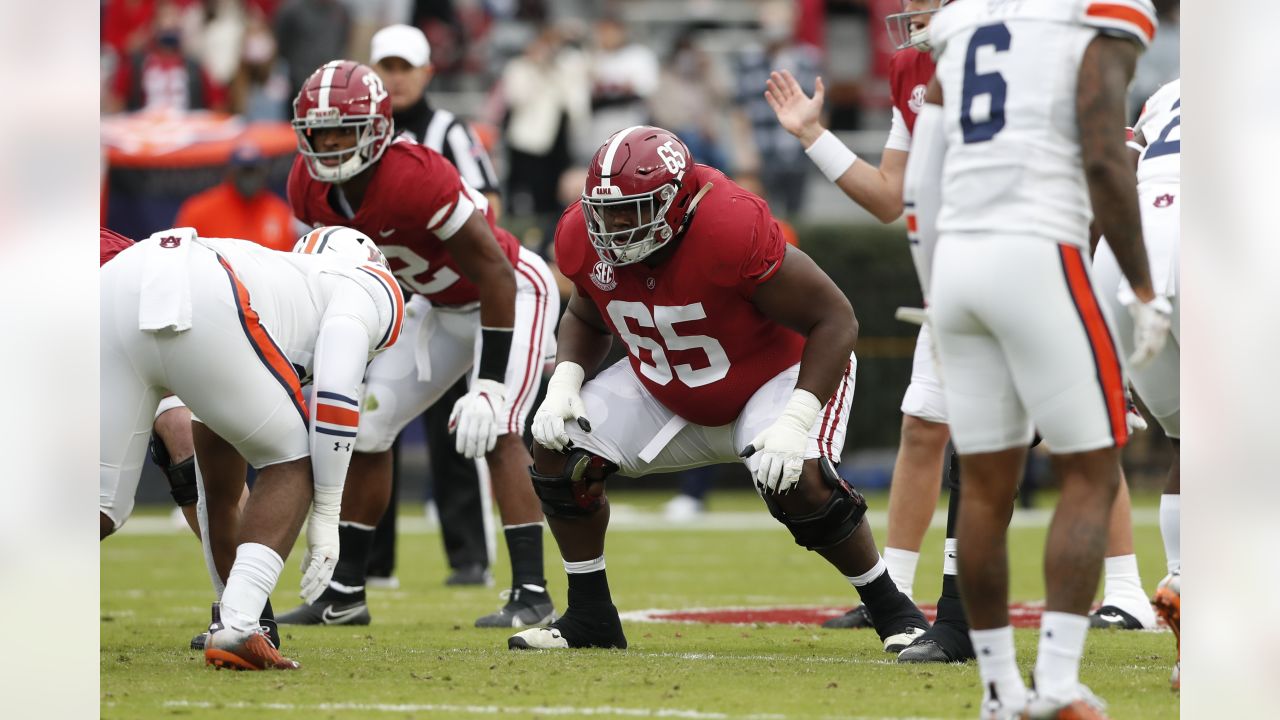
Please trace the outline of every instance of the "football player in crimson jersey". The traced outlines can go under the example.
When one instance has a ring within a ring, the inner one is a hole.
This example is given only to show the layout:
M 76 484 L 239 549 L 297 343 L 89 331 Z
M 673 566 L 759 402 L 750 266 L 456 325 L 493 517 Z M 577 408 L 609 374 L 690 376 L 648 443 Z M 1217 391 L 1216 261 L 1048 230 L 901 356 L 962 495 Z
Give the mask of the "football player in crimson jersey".
M 390 448 L 399 432 L 464 376 L 470 377 L 470 391 L 455 403 L 450 420 L 459 454 L 488 462 L 513 569 L 512 589 L 505 607 L 476 621 L 482 627 L 523 627 L 546 621 L 555 612 L 542 570 L 542 513 L 527 474 L 531 459 L 522 439 L 524 423 L 536 393 L 544 358 L 549 357 L 559 302 L 551 272 L 540 258 L 495 224 L 484 197 L 465 185 L 454 166 L 435 151 L 408 140 L 395 140 L 390 97 L 378 75 L 365 65 L 337 59 L 314 71 L 293 102 L 299 153 L 289 179 L 288 196 L 296 216 L 307 224 L 351 226 L 376 238 L 404 292 L 412 294 L 404 334 L 410 338 L 373 362 L 367 373 L 364 406 L 342 510 L 342 561 L 322 597 L 278 618 L 284 624 L 365 624 L 370 621 L 363 586 L 373 531 L 389 503 L 392 473 Z
M 898 651 L 928 626 L 922 614 L 890 581 L 863 516 L 867 507 L 861 496 L 835 473 L 853 393 L 857 324 L 847 298 L 803 252 L 787 246 L 765 203 L 710 167 L 693 164 L 687 147 L 670 131 L 637 125 L 617 132 L 594 154 L 581 202 L 565 210 L 556 229 L 556 256 L 574 290 L 559 328 L 556 370 L 532 424 L 535 438 L 533 480 L 568 573 L 569 602 L 565 615 L 548 626 L 521 631 L 507 641 L 510 648 L 626 647 L 627 642 L 607 584 L 603 547 L 610 511 L 603 487 L 609 474 L 635 477 L 720 463 L 743 462 L 750 470 L 770 512 L 792 532 L 798 544 L 818 552 L 847 577 L 874 612 L 878 632 L 888 650 Z M 601 370 L 614 335 L 626 344 L 629 357 Z
M 766 95 L 781 124 L 801 141 L 815 164 L 853 200 L 885 223 L 897 220 L 903 213 L 902 191 L 904 174 L 918 112 L 923 108 L 926 87 L 936 70 L 928 35 L 931 17 L 953 0 L 902 0 L 902 12 L 886 17 L 889 36 L 897 51 L 889 68 L 893 113 L 891 129 L 878 168 L 856 156 L 820 124 L 824 89 L 820 78 L 810 99 L 786 70 L 771 75 Z M 900 445 L 891 485 L 885 558 L 895 583 L 910 597 L 921 546 L 936 506 L 950 436 L 944 392 L 935 364 L 931 328 L 922 326 L 913 357 L 911 381 L 904 395 Z M 957 557 L 954 530 L 960 495 L 958 457 L 952 452 L 945 470 L 950 491 L 944 553 L 942 590 L 935 625 L 898 658 L 904 662 L 956 662 L 974 658 L 956 579 Z M 1132 538 L 1131 510 L 1127 488 L 1123 486 L 1113 511 L 1106 562 L 1107 572 L 1103 604 L 1090 618 L 1095 626 L 1134 629 L 1154 627 L 1155 618 L 1142 590 Z M 871 624 L 862 605 L 823 625 L 827 627 L 866 627 Z

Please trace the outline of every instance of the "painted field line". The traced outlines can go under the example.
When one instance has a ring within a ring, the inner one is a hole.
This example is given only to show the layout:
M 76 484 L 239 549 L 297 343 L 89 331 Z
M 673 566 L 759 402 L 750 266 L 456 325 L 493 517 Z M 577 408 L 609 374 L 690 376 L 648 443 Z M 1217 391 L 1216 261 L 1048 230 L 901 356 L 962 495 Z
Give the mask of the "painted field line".
M 763 507 L 758 511 L 732 511 L 710 512 L 689 522 L 675 523 L 666 520 L 661 510 L 641 510 L 625 504 L 611 504 L 610 532 L 670 530 L 751 531 L 782 528 Z M 118 531 L 123 534 L 152 535 L 166 535 L 190 532 L 185 524 L 179 527 L 166 516 L 145 516 L 131 519 Z M 1016 510 L 1009 527 L 1016 528 L 1046 528 L 1052 516 L 1052 508 Z M 406 534 L 438 534 L 438 527 L 419 514 L 401 514 L 397 520 L 397 531 Z M 1133 525 L 1139 527 L 1153 527 L 1158 525 L 1159 516 L 1157 508 L 1136 508 L 1132 511 Z M 870 510 L 865 515 L 877 527 L 886 527 L 888 517 L 887 510 Z M 944 529 L 946 525 L 946 511 L 940 509 L 935 511 L 930 528 Z
M 788 720 L 792 716 L 771 713 L 735 714 L 672 708 L 635 708 L 604 706 L 585 707 L 563 706 L 514 706 L 419 703 L 327 703 L 301 704 L 274 702 L 260 703 L 235 702 L 221 703 L 205 701 L 171 700 L 163 702 L 165 708 L 298 711 L 411 713 L 415 712 L 475 715 L 534 714 L 542 716 L 585 716 L 663 718 L 681 718 L 691 720 Z M 838 720 L 889 720 L 878 716 L 853 716 L 841 715 Z M 802 716 L 816 720 L 836 720 L 835 716 Z M 931 718 L 915 717 L 896 720 L 936 720 Z

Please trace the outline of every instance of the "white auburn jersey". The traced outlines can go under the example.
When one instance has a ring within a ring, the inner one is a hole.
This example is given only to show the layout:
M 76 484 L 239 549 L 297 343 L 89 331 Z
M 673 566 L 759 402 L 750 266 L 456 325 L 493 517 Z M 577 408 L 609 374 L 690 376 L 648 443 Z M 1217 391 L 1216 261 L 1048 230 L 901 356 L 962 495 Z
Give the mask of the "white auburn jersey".
M 1140 188 L 1157 185 L 1180 184 L 1180 80 L 1175 80 L 1159 88 L 1146 103 L 1134 129 L 1135 133 L 1141 132 L 1145 142 L 1137 170 L 1137 179 Z
M 1151 0 L 989 0 L 947 4 L 931 21 L 929 28 L 937 63 L 936 76 L 943 91 L 947 148 L 942 190 L 943 202 L 937 223 L 939 234 L 965 233 L 1030 235 L 1086 247 L 1092 212 L 1082 167 L 1076 107 L 1079 64 L 1089 43 L 1101 33 L 1131 38 L 1146 47 L 1154 36 L 1156 21 Z
M 401 325 L 404 309 L 403 296 L 389 272 L 373 264 L 358 266 L 343 258 L 331 255 L 313 255 L 273 251 L 249 240 L 199 237 L 195 242 L 212 250 L 225 259 L 248 291 L 262 324 L 298 373 L 303 385 L 308 382 L 312 374 L 317 337 L 334 285 L 325 279 L 325 275 L 338 275 L 354 281 L 369 294 L 378 313 L 379 339 L 369 347 L 369 359 L 396 341 Z M 307 297 L 311 302 L 298 302 Z

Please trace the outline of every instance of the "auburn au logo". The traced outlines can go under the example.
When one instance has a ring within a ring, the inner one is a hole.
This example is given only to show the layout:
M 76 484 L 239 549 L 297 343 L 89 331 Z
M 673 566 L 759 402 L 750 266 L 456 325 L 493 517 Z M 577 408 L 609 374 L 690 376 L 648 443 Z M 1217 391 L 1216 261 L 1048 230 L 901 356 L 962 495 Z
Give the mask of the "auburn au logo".
M 181 242 L 181 238 L 178 236 L 167 236 L 160 239 L 160 246 L 163 248 L 176 248 L 180 246 Z

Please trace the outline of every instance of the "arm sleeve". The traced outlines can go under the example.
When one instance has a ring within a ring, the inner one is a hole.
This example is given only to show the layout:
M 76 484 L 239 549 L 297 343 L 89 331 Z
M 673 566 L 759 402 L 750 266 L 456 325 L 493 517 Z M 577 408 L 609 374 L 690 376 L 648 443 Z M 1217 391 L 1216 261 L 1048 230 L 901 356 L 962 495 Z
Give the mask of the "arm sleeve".
M 378 310 L 366 291 L 354 283 L 343 281 L 333 295 L 321 321 L 314 354 L 311 405 L 310 447 L 315 491 L 315 512 L 337 515 L 359 423 L 361 385 L 370 351 L 381 336 Z
M 1144 49 L 1149 47 L 1154 38 L 1157 26 L 1157 20 L 1155 10 L 1151 0 L 1084 0 L 1082 24 L 1096 29 L 1102 34 L 1125 37 L 1139 42 Z
M 909 156 L 904 178 L 904 206 L 911 249 L 919 280 L 927 304 L 929 295 L 932 257 L 937 238 L 937 217 L 941 207 L 941 186 L 943 162 L 946 151 L 946 139 L 941 105 L 926 104 L 917 117 L 913 145 Z
M 892 110 L 892 115 L 891 126 L 887 140 L 884 147 L 888 150 L 897 150 L 906 152 L 910 152 L 911 142 L 911 134 L 907 127 L 905 120 L 900 110 L 895 106 Z

